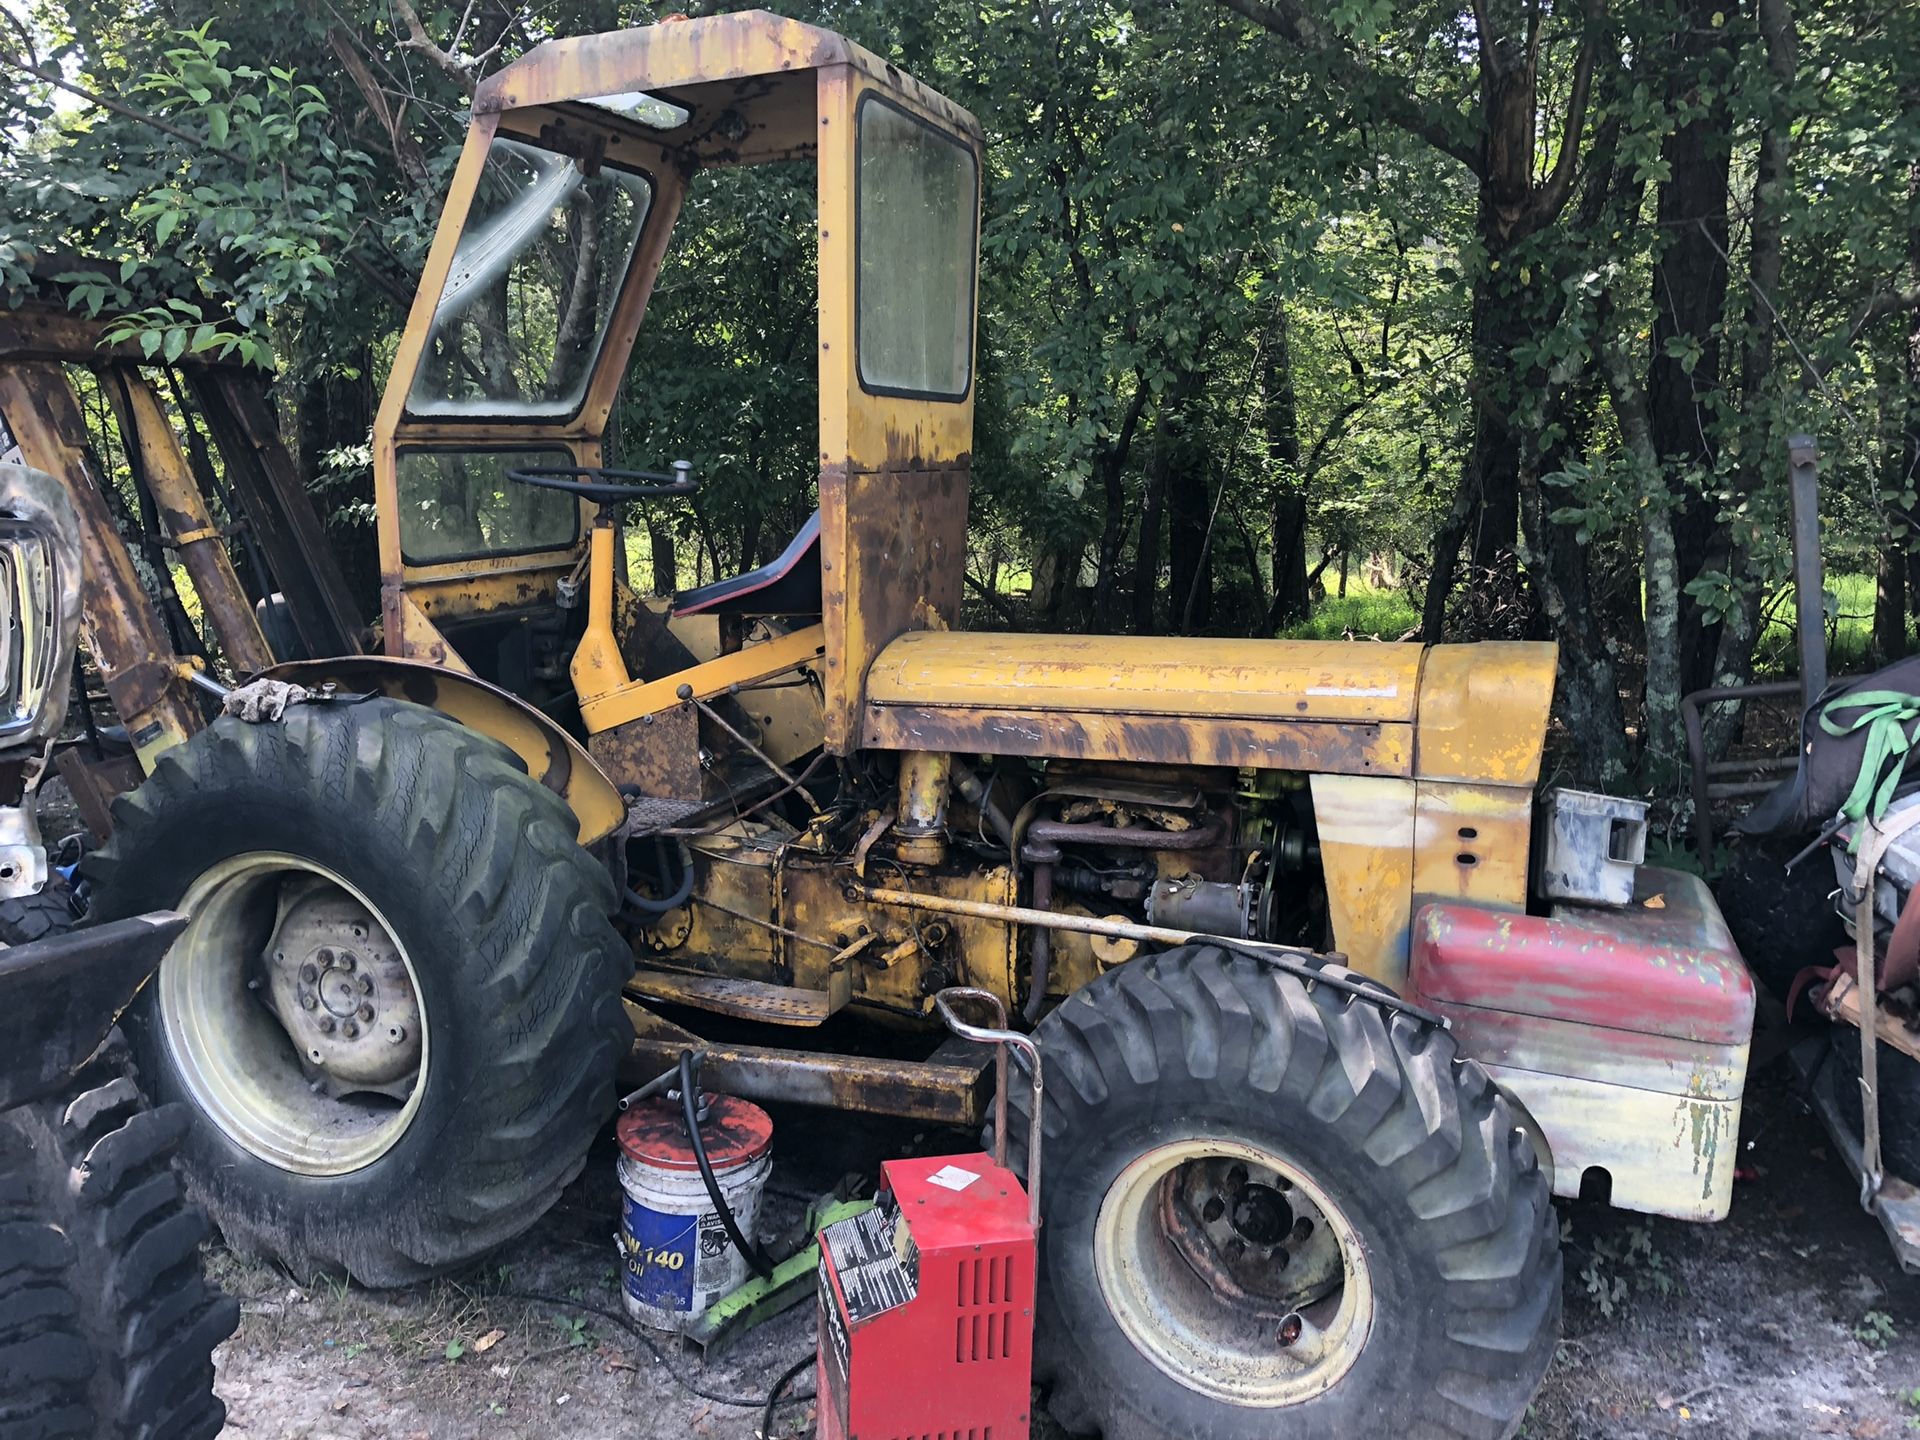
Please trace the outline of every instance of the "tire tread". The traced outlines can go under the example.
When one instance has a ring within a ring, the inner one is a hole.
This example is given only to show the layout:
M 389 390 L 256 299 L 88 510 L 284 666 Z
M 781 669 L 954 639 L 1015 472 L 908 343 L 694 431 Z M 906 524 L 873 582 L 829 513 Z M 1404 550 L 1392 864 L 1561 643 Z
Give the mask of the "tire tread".
M 1408 1432 L 1469 1440 L 1501 1440 L 1517 1428 L 1554 1352 L 1562 1297 L 1558 1229 L 1545 1178 L 1491 1079 L 1478 1064 L 1458 1057 L 1451 1035 L 1416 1018 L 1266 965 L 1243 953 L 1198 946 L 1155 954 L 1113 971 L 1065 1000 L 1039 1027 L 1048 1080 L 1044 1131 L 1049 1142 L 1100 1132 L 1131 1104 L 1158 1116 L 1186 1084 L 1243 1089 L 1280 1114 L 1304 1110 L 1373 1166 L 1378 1184 L 1398 1196 L 1409 1228 L 1437 1270 L 1427 1364 L 1436 1382 Z M 1056 1419 L 1072 1434 L 1145 1435 L 1171 1422 L 1128 1412 L 1061 1316 L 1048 1325 L 1044 1294 L 1034 1367 Z M 1010 1099 L 1010 1153 L 1023 1158 L 1031 1097 L 1017 1085 Z M 1179 1421 L 1179 1433 L 1210 1434 L 1203 1410 Z M 1069 1182 L 1056 1161 L 1044 1199 L 1053 1204 Z M 1295 1433 L 1276 1417 L 1275 1437 Z
M 632 1037 L 619 997 L 633 959 L 609 921 L 615 902 L 611 879 L 577 841 L 577 821 L 562 797 L 530 778 L 515 754 L 494 740 L 423 706 L 377 698 L 291 707 L 281 723 L 256 725 L 225 717 L 162 757 L 146 784 L 115 802 L 113 838 L 87 861 L 97 912 L 108 918 L 178 901 L 140 891 L 141 875 L 156 854 L 182 842 L 184 821 L 228 796 L 271 797 L 306 814 L 363 816 L 406 855 L 424 921 L 445 935 L 458 987 L 487 1010 L 485 1032 L 453 1040 L 485 1053 L 463 1090 L 458 1131 L 443 1131 L 426 1179 L 408 1188 L 387 1225 L 293 1224 L 224 1180 L 217 1165 L 190 1165 L 189 1184 L 236 1247 L 277 1255 L 295 1274 L 341 1273 L 373 1286 L 411 1283 L 467 1262 L 531 1226 L 578 1174 L 613 1098 L 615 1070 Z M 137 1008 L 134 1027 L 145 1063 L 164 1065 L 149 1001 Z

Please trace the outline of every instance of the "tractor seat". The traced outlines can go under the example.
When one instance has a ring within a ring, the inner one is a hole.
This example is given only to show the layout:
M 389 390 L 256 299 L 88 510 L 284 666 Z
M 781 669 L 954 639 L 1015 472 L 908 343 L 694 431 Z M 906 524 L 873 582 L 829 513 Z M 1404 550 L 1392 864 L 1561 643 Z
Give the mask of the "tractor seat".
M 746 573 L 681 592 L 674 598 L 673 613 L 678 616 L 703 613 L 741 615 L 783 615 L 820 614 L 823 608 L 820 552 L 821 518 L 817 509 L 790 543 L 774 560 Z

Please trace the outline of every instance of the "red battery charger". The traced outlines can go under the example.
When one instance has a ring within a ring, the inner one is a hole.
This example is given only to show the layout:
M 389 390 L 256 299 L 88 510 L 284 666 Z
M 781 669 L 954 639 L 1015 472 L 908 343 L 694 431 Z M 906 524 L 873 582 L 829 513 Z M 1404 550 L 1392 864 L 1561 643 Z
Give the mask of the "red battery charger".
M 935 996 L 936 1009 L 956 1035 L 996 1045 L 995 1153 L 886 1161 L 875 1208 L 822 1229 L 818 1278 L 817 1440 L 1025 1440 L 1029 1433 L 1040 1166 L 1040 1126 L 1031 1126 L 1028 1163 L 1029 1192 L 1006 1165 L 1008 1047 L 1020 1048 L 1032 1066 L 1033 1116 L 1039 1117 L 1043 1094 L 1039 1052 L 1032 1039 L 1006 1029 L 1006 1012 L 997 995 L 972 987 L 953 987 Z M 951 1008 L 953 1000 L 982 1000 L 996 1012 L 996 1029 L 965 1024 Z

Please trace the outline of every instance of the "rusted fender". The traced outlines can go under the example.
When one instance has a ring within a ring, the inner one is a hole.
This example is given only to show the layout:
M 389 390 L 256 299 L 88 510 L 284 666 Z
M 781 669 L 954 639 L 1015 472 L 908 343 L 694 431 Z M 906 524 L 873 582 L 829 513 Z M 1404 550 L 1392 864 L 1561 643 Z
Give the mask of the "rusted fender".
M 579 841 L 584 846 L 605 837 L 625 820 L 625 804 L 617 789 L 588 752 L 548 717 L 509 692 L 475 677 L 423 662 L 380 656 L 353 656 L 283 663 L 261 673 L 263 677 L 315 687 L 330 681 L 343 690 L 376 693 L 428 707 L 501 742 L 522 759 L 530 776 L 565 799 L 579 821 Z

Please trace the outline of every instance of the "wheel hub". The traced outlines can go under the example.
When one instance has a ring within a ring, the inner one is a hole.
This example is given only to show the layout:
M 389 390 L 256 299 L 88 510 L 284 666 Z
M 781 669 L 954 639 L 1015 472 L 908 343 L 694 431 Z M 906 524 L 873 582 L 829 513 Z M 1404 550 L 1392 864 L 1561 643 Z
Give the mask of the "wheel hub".
M 1235 1139 L 1197 1137 L 1156 1146 L 1134 1159 L 1113 1182 L 1101 1204 L 1094 1235 L 1095 1274 L 1114 1321 L 1144 1357 L 1180 1383 L 1232 1403 L 1268 1407 L 1295 1405 L 1333 1386 L 1356 1361 L 1372 1330 L 1374 1297 L 1366 1251 L 1350 1221 L 1317 1184 L 1274 1152 Z
M 313 1176 L 343 1175 L 370 1164 L 397 1144 L 419 1112 L 434 1045 L 412 965 L 388 922 L 364 895 L 336 872 L 305 858 L 278 851 L 253 851 L 217 862 L 190 885 L 177 908 L 192 917 L 156 974 L 157 1014 L 181 1084 L 207 1117 L 248 1154 L 290 1171 Z
M 332 1096 L 367 1090 L 405 1099 L 417 1072 L 421 1053 L 419 1005 L 401 955 L 364 905 L 336 887 L 321 882 L 284 888 L 281 917 L 262 960 L 269 976 L 269 1000 L 310 1077 Z
M 1277 1320 L 1296 1308 L 1316 1303 L 1341 1283 L 1343 1272 L 1339 1243 L 1315 1204 L 1276 1168 L 1217 1157 L 1184 1163 L 1174 1174 L 1164 1194 L 1162 1222 L 1179 1256 L 1214 1288 L 1243 1299 Z

